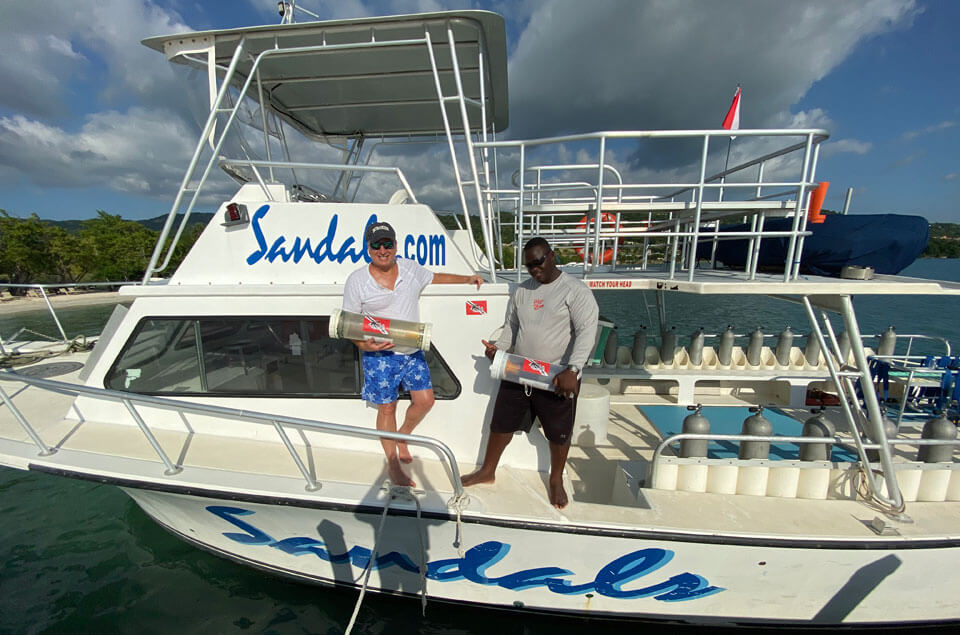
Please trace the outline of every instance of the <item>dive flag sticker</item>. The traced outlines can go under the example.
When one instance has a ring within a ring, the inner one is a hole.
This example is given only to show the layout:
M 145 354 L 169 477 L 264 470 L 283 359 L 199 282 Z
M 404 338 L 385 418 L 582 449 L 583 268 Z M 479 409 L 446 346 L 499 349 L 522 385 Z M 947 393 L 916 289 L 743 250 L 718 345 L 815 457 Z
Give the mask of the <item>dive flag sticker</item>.
M 487 300 L 474 300 L 476 301 L 467 300 L 465 304 L 466 315 L 487 315 Z
M 548 376 L 549 374 L 550 364 L 542 361 L 524 358 L 522 366 L 523 371 L 543 376 Z
M 368 316 L 363 316 L 362 331 L 368 333 L 374 333 L 386 336 L 389 335 L 390 320 L 381 318 L 377 318 Z

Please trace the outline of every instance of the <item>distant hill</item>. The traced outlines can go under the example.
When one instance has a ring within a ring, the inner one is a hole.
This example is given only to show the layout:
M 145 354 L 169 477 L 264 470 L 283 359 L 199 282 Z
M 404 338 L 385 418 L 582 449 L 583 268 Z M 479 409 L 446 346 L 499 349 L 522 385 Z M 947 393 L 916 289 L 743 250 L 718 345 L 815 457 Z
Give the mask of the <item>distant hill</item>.
M 68 220 L 64 221 L 46 220 L 44 222 L 60 227 L 69 233 L 76 233 L 81 229 L 84 221 L 80 220 Z M 163 215 L 148 219 L 135 221 L 154 231 L 161 231 L 168 215 Z M 192 226 L 198 224 L 206 225 L 214 215 L 213 213 L 191 213 L 188 226 Z M 179 224 L 179 217 L 177 221 Z

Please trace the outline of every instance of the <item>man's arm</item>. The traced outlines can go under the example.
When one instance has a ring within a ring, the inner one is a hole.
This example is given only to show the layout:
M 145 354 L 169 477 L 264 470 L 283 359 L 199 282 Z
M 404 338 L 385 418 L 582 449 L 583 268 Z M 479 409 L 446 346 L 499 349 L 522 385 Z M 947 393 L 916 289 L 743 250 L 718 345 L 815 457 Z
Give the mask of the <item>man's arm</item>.
M 482 277 L 478 275 L 464 275 L 444 273 L 433 273 L 432 284 L 475 284 L 478 290 L 484 281 Z
M 588 360 L 594 346 L 598 324 L 599 308 L 593 295 L 589 288 L 585 288 L 572 297 L 569 307 L 574 334 L 574 345 L 571 351 L 569 364 L 582 369 Z
M 565 396 L 578 393 L 578 373 L 574 371 L 572 367 L 582 370 L 589 357 L 595 341 L 599 309 L 594 297 L 588 288 L 584 287 L 576 293 L 572 294 L 568 303 L 574 335 L 574 340 L 569 362 L 568 368 L 556 376 L 554 380 L 555 392 L 559 395 Z

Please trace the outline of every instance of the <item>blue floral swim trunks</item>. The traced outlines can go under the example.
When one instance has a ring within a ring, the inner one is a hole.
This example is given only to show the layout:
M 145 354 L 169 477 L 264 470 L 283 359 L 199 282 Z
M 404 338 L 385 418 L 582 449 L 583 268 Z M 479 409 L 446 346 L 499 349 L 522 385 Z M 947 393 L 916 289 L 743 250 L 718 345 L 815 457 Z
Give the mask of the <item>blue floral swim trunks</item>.
M 377 404 L 386 404 L 396 401 L 399 396 L 398 388 L 401 383 L 407 391 L 431 389 L 432 385 L 430 373 L 423 351 L 419 350 L 409 355 L 390 351 L 364 352 L 361 356 L 364 375 L 364 383 L 361 396 L 364 400 Z

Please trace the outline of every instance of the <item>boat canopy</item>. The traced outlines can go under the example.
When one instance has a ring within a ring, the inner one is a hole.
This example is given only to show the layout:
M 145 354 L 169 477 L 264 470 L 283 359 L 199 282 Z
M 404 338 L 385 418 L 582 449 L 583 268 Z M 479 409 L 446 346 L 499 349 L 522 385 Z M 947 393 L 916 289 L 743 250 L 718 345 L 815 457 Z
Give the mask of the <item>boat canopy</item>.
M 241 44 L 243 48 L 230 82 L 240 89 L 253 74 L 260 86 L 246 92 L 253 99 L 260 102 L 309 136 L 389 136 L 445 133 L 443 113 L 438 105 L 438 88 L 432 68 L 436 65 L 442 95 L 456 93 L 456 83 L 461 80 L 467 101 L 471 131 L 503 131 L 508 125 L 508 112 L 505 26 L 501 16 L 486 11 L 460 11 L 290 24 L 175 34 L 144 39 L 143 44 L 165 54 L 172 61 L 206 69 L 212 54 L 218 75 L 223 76 Z M 451 116 L 458 103 L 445 100 L 452 131 L 462 133 L 460 118 Z M 461 78 L 454 76 L 459 63 Z M 486 109 L 477 107 L 483 100 Z

